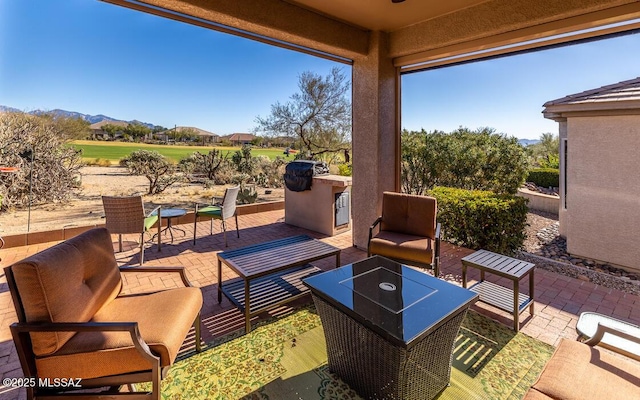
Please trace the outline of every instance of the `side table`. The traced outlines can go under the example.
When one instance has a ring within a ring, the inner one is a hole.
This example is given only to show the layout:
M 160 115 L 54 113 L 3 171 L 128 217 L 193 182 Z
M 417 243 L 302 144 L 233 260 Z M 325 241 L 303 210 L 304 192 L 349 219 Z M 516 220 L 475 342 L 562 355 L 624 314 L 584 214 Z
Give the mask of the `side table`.
M 172 219 L 184 216 L 188 212 L 184 209 L 178 208 L 163 208 L 161 212 L 161 219 L 167 220 L 167 226 L 159 232 L 160 234 L 164 233 L 169 232 L 171 239 L 171 243 L 174 243 L 173 229 L 180 230 L 185 236 L 185 232 L 182 228 L 174 227 L 172 223 Z M 156 213 L 151 215 L 157 215 L 157 211 Z M 157 222 L 161 224 L 161 221 Z
M 480 295 L 480 301 L 513 314 L 513 330 L 519 332 L 519 315 L 528 305 L 532 316 L 534 315 L 534 276 L 535 264 L 484 250 L 480 250 L 462 259 L 462 287 L 467 288 L 467 267 L 472 267 L 480 270 L 481 277 L 479 282 L 468 288 Z M 513 282 L 513 290 L 501 286 L 494 283 L 485 281 L 485 271 L 508 279 Z M 529 276 L 529 295 L 519 293 L 519 283 L 525 276 Z

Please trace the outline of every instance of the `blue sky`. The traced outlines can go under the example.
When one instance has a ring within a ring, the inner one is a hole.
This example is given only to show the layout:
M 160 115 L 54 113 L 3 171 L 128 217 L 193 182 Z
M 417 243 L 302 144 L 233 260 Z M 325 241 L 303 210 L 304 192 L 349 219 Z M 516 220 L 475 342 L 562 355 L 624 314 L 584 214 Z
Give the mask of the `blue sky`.
M 297 78 L 304 70 L 326 75 L 336 63 L 240 38 L 130 10 L 98 1 L 78 0 L 0 0 L 0 104 L 25 110 L 58 108 L 90 114 L 103 114 L 123 120 L 135 119 L 165 126 L 194 126 L 220 134 L 251 131 L 255 126 L 255 117 L 268 115 L 272 103 L 286 101 L 297 89 Z M 545 132 L 557 132 L 557 124 L 541 117 L 542 104 L 551 99 L 640 76 L 640 37 L 633 35 L 610 40 L 406 75 L 402 82 L 402 126 L 410 130 L 435 129 L 450 131 L 460 126 L 472 128 L 490 126 L 507 135 L 533 139 Z M 343 66 L 345 73 L 350 76 L 350 67 Z

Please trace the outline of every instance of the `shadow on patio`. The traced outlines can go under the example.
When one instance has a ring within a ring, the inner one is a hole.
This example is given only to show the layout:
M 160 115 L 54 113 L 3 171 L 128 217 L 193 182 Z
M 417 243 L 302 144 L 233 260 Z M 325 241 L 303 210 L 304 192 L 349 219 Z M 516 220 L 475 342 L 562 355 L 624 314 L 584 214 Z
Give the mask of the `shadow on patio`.
M 535 275 L 535 315 L 531 316 L 527 309 L 521 316 L 521 333 L 556 347 L 561 338 L 577 339 L 575 328 L 580 312 L 595 311 L 640 325 L 640 297 L 538 268 Z M 161 253 L 155 245 L 146 245 L 145 266 L 184 266 L 193 285 L 202 288 L 204 300 L 202 313 L 204 343 L 217 343 L 221 337 L 244 329 L 244 316 L 224 296 L 221 304 L 217 303 L 217 252 L 226 250 L 218 223 L 214 227 L 214 235 L 210 236 L 208 223 L 198 224 L 198 241 L 193 246 L 193 224 L 180 225 L 186 232 L 184 236 L 178 234 L 174 243 L 164 242 Z M 232 231 L 228 236 L 230 249 L 300 234 L 306 234 L 341 249 L 341 264 L 348 264 L 365 258 L 367 253 L 353 247 L 351 233 L 347 232 L 333 237 L 329 237 L 285 224 L 283 210 L 239 216 L 240 239 Z M 23 376 L 8 326 L 17 320 L 4 275 L 0 280 L 0 342 L 0 374 L 3 378 Z M 133 273 L 126 275 L 125 289 L 129 292 L 141 292 L 182 286 L 179 277 L 155 273 L 151 278 Z M 461 258 L 472 253 L 472 250 L 458 247 L 443 242 L 441 253 L 441 277 L 457 285 L 461 285 Z M 4 267 L 54 244 L 54 242 L 0 250 L 1 266 Z M 512 315 L 477 302 L 471 309 L 508 327 L 512 326 Z M 288 307 L 281 307 L 252 319 L 254 328 L 263 321 L 278 315 L 290 315 L 310 300 L 306 297 Z M 115 254 L 119 263 L 135 265 L 139 259 L 134 236 L 126 237 L 125 252 Z M 7 388 L 3 386 L 0 390 L 0 399 L 26 398 L 23 389 Z M 193 349 L 193 331 L 184 343 L 181 357 L 189 357 Z M 313 263 L 323 270 L 332 269 L 336 264 L 332 257 Z M 227 268 L 223 267 L 223 281 L 238 277 Z M 479 271 L 469 269 L 469 282 L 479 279 Z M 113 235 L 114 249 L 117 249 L 117 237 Z M 510 280 L 501 284 L 510 288 Z M 488 273 L 487 280 L 493 279 Z M 527 285 L 523 285 L 525 294 Z

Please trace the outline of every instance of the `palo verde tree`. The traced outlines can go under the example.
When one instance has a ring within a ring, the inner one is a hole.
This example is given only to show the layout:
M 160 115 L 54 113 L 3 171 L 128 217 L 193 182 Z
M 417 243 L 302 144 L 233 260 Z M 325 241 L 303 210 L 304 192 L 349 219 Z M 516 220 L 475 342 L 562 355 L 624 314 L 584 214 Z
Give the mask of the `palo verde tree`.
M 343 152 L 350 149 L 351 116 L 351 104 L 347 96 L 350 91 L 350 85 L 340 68 L 333 68 L 328 76 L 324 77 L 315 73 L 307 71 L 300 74 L 298 84 L 299 92 L 292 95 L 287 103 L 283 104 L 277 102 L 271 106 L 271 114 L 265 118 L 257 117 L 256 121 L 258 125 L 255 130 L 273 137 L 286 136 L 296 139 L 301 145 L 301 154 L 307 154 L 312 159 Z

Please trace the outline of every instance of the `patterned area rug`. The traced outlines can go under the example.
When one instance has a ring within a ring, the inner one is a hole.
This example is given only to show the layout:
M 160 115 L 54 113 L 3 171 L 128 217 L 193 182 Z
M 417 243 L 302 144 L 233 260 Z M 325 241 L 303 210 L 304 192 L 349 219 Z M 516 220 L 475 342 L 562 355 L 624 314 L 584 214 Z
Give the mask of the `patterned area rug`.
M 354 391 L 328 370 L 324 337 L 320 320 L 313 308 L 306 308 L 256 328 L 250 334 L 237 337 L 228 337 L 211 345 L 210 349 L 177 362 L 162 383 L 162 399 L 258 399 L 262 400 L 313 399 L 361 399 Z M 553 347 L 520 333 L 516 334 L 507 328 L 476 313 L 469 311 L 464 321 L 455 344 L 451 383 L 437 398 L 441 400 L 509 400 L 522 399 L 526 391 L 533 383 L 553 352 Z

